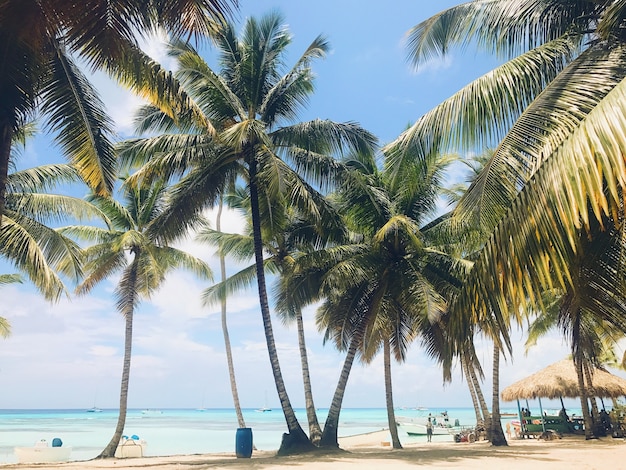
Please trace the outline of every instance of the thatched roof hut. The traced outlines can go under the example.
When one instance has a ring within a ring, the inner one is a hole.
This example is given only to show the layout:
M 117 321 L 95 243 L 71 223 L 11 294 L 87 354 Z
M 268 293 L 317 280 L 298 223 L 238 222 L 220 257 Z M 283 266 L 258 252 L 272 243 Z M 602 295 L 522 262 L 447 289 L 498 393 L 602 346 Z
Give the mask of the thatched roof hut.
M 580 396 L 576 371 L 572 360 L 562 360 L 547 367 L 542 370 L 503 389 L 501 395 L 502 401 L 514 401 L 519 399 L 544 398 L 554 399 L 564 397 L 575 398 Z M 604 370 L 595 368 L 593 376 L 594 395 L 598 397 L 617 397 L 626 395 L 626 380 L 612 374 Z

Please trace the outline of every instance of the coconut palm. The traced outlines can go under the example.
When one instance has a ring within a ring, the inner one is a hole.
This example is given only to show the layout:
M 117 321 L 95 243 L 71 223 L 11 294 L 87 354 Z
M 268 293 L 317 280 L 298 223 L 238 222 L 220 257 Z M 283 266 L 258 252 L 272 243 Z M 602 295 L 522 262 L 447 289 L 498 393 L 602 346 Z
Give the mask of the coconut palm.
M 76 65 L 73 55 L 95 69 L 104 67 L 113 72 L 119 70 L 120 64 L 128 64 L 128 56 L 139 55 L 138 38 L 160 27 L 175 35 L 206 34 L 212 24 L 231 12 L 230 4 L 236 5 L 237 1 L 217 0 L 186 1 L 126 0 L 114 3 L 97 0 L 89 0 L 80 3 L 51 0 L 7 0 L 0 3 L 0 41 L 5 48 L 0 68 L 0 94 L 3 98 L 0 104 L 0 224 L 2 223 L 5 188 L 12 142 L 16 132 L 37 113 L 42 113 L 64 152 L 90 187 L 100 194 L 108 194 L 115 182 L 114 157 L 109 140 L 112 134 L 112 123 L 105 113 L 97 94 Z
M 421 23 L 409 32 L 410 56 L 417 63 L 433 54 L 446 53 L 453 44 L 466 44 L 470 41 L 506 54 L 522 53 L 468 86 L 421 118 L 394 145 L 426 152 L 453 146 L 471 147 L 487 140 L 499 142 L 495 155 L 460 204 L 464 218 L 479 214 L 478 223 L 492 236 L 481 251 L 459 305 L 486 316 L 492 305 L 498 305 L 501 311 L 516 310 L 527 301 L 537 302 L 542 291 L 556 284 L 565 289 L 572 281 L 576 250 L 581 228 L 587 236 L 593 221 L 620 212 L 621 192 L 626 180 L 623 157 L 626 138 L 622 125 L 626 108 L 626 50 L 621 26 L 624 13 L 621 1 L 586 1 L 566 3 L 566 9 L 560 3 L 537 0 L 499 0 L 490 2 L 474 1 L 449 9 Z M 594 312 L 601 317 L 608 316 L 599 308 Z M 482 210 L 485 206 L 500 208 L 495 211 Z
M 319 218 L 324 217 L 314 206 L 319 196 L 301 175 L 312 177 L 319 188 L 326 188 L 335 176 L 334 160 L 330 156 L 342 150 L 365 149 L 372 146 L 375 138 L 354 123 L 339 124 L 326 120 L 290 124 L 313 90 L 313 79 L 310 62 L 324 55 L 329 46 L 323 37 L 316 38 L 292 67 L 283 74 L 282 66 L 290 38 L 279 13 L 272 13 L 259 20 L 249 18 L 239 39 L 231 24 L 223 24 L 213 35 L 219 54 L 220 72 L 215 72 L 189 44 L 175 43 L 171 50 L 178 59 L 177 77 L 183 90 L 203 113 L 204 120 L 184 109 L 174 121 L 161 110 L 146 107 L 141 116 L 143 130 L 177 132 L 127 142 L 122 149 L 122 157 L 130 164 L 145 164 L 136 176 L 138 180 L 161 174 L 166 177 L 183 176 L 173 192 L 172 209 L 159 228 L 165 238 L 173 237 L 187 228 L 193 215 L 214 204 L 228 182 L 238 175 L 244 180 L 249 191 L 256 267 L 256 276 L 267 347 L 278 395 L 288 428 L 279 450 L 279 454 L 313 448 L 297 420 L 285 388 L 275 345 L 263 266 L 263 248 L 260 195 L 276 201 L 278 193 L 287 196 L 290 204 L 314 214 Z
M 175 269 L 185 268 L 200 276 L 210 277 L 210 269 L 206 263 L 180 250 L 163 244 L 152 234 L 151 229 L 167 211 L 166 200 L 166 186 L 162 183 L 156 183 L 152 186 L 139 189 L 128 186 L 123 186 L 124 205 L 111 198 L 94 195 L 89 199 L 106 214 L 111 223 L 111 229 L 88 226 L 71 226 L 62 228 L 62 232 L 95 243 L 85 249 L 85 278 L 77 288 L 78 294 L 86 294 L 100 282 L 115 274 L 122 274 L 115 290 L 118 311 L 123 315 L 125 322 L 125 342 L 118 421 L 111 441 L 100 454 L 99 458 L 113 457 L 122 436 L 126 418 L 131 359 L 133 323 L 133 316 L 141 299 L 149 297 L 163 282 L 167 273 Z
M 597 223 L 591 223 L 591 236 L 580 233 L 575 268 L 571 270 L 572 282 L 564 292 L 558 289 L 545 293 L 542 302 L 545 307 L 529 327 L 527 347 L 536 343 L 537 338 L 554 328 L 560 329 L 567 338 L 570 345 L 579 380 L 581 406 L 585 423 L 585 434 L 588 439 L 602 431 L 593 420 L 599 416 L 593 395 L 589 389 L 590 380 L 585 375 L 585 370 L 593 370 L 609 342 L 615 343 L 622 338 L 626 329 L 626 305 L 623 298 L 623 285 L 614 279 L 620 277 L 619 271 L 621 267 L 619 257 L 624 250 L 623 227 L 622 217 L 616 222 L 607 218 L 603 222 L 604 229 Z M 601 308 L 605 312 L 608 320 L 601 318 L 595 311 Z M 590 413 L 588 405 L 590 401 L 595 410 Z
M 471 148 L 486 142 L 498 144 L 495 154 L 459 205 L 460 219 L 474 223 L 491 236 L 481 250 L 465 288 L 451 308 L 474 313 L 468 320 L 490 322 L 494 332 L 508 323 L 501 315 L 532 305 L 540 308 L 541 293 L 556 286 L 565 290 L 577 281 L 579 239 L 594 235 L 594 219 L 606 230 L 606 219 L 622 212 L 622 189 L 626 180 L 623 157 L 626 141 L 623 126 L 626 103 L 626 49 L 621 25 L 625 14 L 621 1 L 552 2 L 539 0 L 498 0 L 490 2 L 472 1 L 447 10 L 419 24 L 408 33 L 410 54 L 416 65 L 434 54 L 446 53 L 452 45 L 473 43 L 513 58 L 472 83 L 418 120 L 394 145 L 402 149 L 414 148 L 424 153 L 450 148 Z M 622 280 L 619 274 L 601 285 L 602 298 L 619 291 Z M 607 311 L 594 303 L 593 315 L 619 324 L 614 311 Z
M 235 412 L 237 417 L 239 428 L 245 428 L 246 426 L 241 408 L 235 374 L 230 337 L 227 320 L 227 297 L 220 298 L 222 331 L 224 340 L 227 359 L 227 363 L 229 374 L 229 379 Z M 221 282 L 225 282 L 227 278 L 226 269 L 225 254 L 221 251 L 219 252 L 220 270 L 220 276 Z M 219 197 L 218 210 L 216 216 L 216 228 L 217 232 L 221 232 L 221 221 L 224 203 L 223 197 Z
M 354 171 L 345 175 L 337 195 L 340 212 L 346 216 L 349 226 L 355 234 L 354 242 L 312 253 L 301 260 L 284 290 L 288 302 L 314 301 L 321 297 L 322 304 L 318 311 L 318 326 L 324 330 L 326 340 L 332 340 L 339 349 L 348 351 L 323 431 L 321 446 L 338 447 L 337 431 L 343 395 L 353 361 L 358 355 L 368 362 L 386 342 L 397 360 L 403 360 L 411 340 L 437 322 L 445 310 L 444 293 L 450 286 L 456 263 L 446 253 L 428 245 L 428 239 L 421 228 L 433 213 L 444 169 L 450 161 L 450 157 L 406 160 L 400 166 L 391 166 L 386 159 L 383 171 L 377 169 L 376 162 L 371 153 L 355 155 L 344 163 Z M 387 386 L 388 408 L 392 408 L 391 391 Z M 389 417 L 393 433 L 395 420 L 391 409 Z M 387 368 L 386 383 L 390 384 L 390 368 Z M 396 434 L 394 441 L 395 447 L 401 447 Z
M 262 216 L 264 249 L 266 255 L 264 266 L 266 271 L 284 276 L 288 275 L 296 258 L 328 242 L 335 233 L 323 233 L 322 227 L 317 226 L 295 212 L 294 208 L 285 208 L 283 204 L 272 201 L 271 208 L 265 207 L 262 212 L 267 215 Z M 317 417 L 310 378 L 302 312 L 297 306 L 284 311 L 277 309 L 284 322 L 296 321 L 302 371 L 306 411 L 309 424 L 309 438 L 313 444 L 318 445 L 322 433 Z M 247 224 L 248 234 L 227 234 L 207 229 L 199 230 L 198 239 L 205 242 L 220 246 L 220 256 L 233 255 L 238 259 L 248 260 L 254 258 L 254 247 L 251 224 Z M 232 295 L 242 288 L 247 287 L 255 281 L 256 268 L 254 264 L 234 274 L 226 280 L 207 289 L 203 295 L 206 302 L 211 302 L 219 299 L 223 301 L 227 295 Z M 229 207 L 243 210 L 249 221 L 250 210 L 249 195 L 241 190 L 228 195 Z M 267 198 L 261 198 L 262 206 L 266 206 Z

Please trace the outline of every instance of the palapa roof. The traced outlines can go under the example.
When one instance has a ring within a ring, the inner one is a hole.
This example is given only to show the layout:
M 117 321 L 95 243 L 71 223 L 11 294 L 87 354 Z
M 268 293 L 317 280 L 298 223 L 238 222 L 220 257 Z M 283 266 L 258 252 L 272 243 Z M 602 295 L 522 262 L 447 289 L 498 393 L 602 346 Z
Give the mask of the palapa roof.
M 575 398 L 580 396 L 576 370 L 572 360 L 562 360 L 547 367 L 542 370 L 503 389 L 501 395 L 502 401 L 513 401 L 517 399 L 546 398 L 553 399 L 561 397 Z M 617 397 L 626 395 L 626 380 L 612 374 L 602 369 L 594 368 L 593 379 L 594 395 L 598 397 Z

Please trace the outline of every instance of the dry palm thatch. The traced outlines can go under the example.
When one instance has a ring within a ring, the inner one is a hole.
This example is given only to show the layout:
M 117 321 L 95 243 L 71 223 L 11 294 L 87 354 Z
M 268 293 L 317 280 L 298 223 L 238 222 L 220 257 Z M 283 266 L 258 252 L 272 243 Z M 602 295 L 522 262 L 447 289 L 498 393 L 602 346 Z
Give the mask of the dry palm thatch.
M 580 396 L 576 371 L 572 360 L 563 360 L 546 367 L 542 370 L 503 389 L 501 395 L 502 401 L 513 401 L 517 399 L 546 398 L 554 399 L 562 397 L 576 398 Z M 612 374 L 602 369 L 595 368 L 593 372 L 593 395 L 600 397 L 616 397 L 626 395 L 626 380 Z

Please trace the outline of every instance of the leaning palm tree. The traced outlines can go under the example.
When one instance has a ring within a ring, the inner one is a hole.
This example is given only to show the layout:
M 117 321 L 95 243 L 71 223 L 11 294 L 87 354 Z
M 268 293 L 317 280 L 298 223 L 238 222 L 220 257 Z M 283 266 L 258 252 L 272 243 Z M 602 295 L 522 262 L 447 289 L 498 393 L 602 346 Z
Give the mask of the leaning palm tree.
M 264 267 L 268 272 L 276 273 L 280 276 L 288 276 L 295 259 L 311 251 L 324 246 L 344 235 L 342 230 L 337 230 L 337 223 L 332 223 L 329 217 L 321 221 L 324 225 L 313 223 L 292 207 L 285 207 L 284 201 L 269 201 L 265 198 L 261 198 L 262 211 L 263 235 L 265 258 Z M 295 305 L 284 311 L 279 308 L 278 313 L 285 322 L 296 321 L 307 417 L 309 425 L 309 438 L 313 444 L 318 445 L 322 433 L 318 420 L 312 391 L 303 321 L 302 310 Z M 254 247 L 251 224 L 247 224 L 247 234 L 227 234 L 205 228 L 199 232 L 198 240 L 220 246 L 219 254 L 235 256 L 239 260 L 248 260 L 254 258 Z M 206 302 L 222 300 L 254 282 L 256 271 L 254 264 L 232 275 L 226 280 L 207 289 L 203 295 Z M 240 188 L 228 195 L 229 206 L 243 211 L 249 221 L 250 209 L 249 195 Z M 333 215 L 329 207 L 325 213 Z M 334 219 L 340 219 L 336 213 Z
M 478 257 L 467 284 L 457 302 L 460 310 L 471 311 L 487 319 L 496 305 L 501 312 L 515 311 L 529 303 L 539 306 L 542 291 L 558 286 L 564 290 L 575 282 L 579 239 L 594 235 L 593 221 L 600 221 L 601 230 L 607 230 L 606 219 L 620 213 L 625 179 L 626 133 L 623 128 L 626 112 L 626 39 L 622 26 L 626 12 L 621 1 L 584 1 L 563 3 L 538 0 L 496 0 L 490 2 L 472 1 L 447 10 L 419 24 L 409 32 L 410 57 L 417 63 L 434 54 L 446 53 L 452 45 L 474 43 L 504 54 L 522 53 L 468 86 L 417 121 L 394 145 L 406 150 L 410 148 L 425 153 L 452 147 L 470 148 L 484 142 L 498 143 L 494 156 L 459 205 L 462 220 L 474 219 L 490 237 Z M 619 274 L 600 287 L 606 297 L 619 290 L 623 276 Z M 618 323 L 618 318 L 597 303 L 591 306 L 593 314 Z M 500 208 L 492 213 L 484 209 L 485 205 Z
M 387 342 L 397 360 L 403 360 L 411 340 L 439 320 L 446 306 L 443 294 L 451 283 L 445 276 L 453 277 L 455 262 L 446 253 L 429 246 L 421 227 L 434 212 L 435 203 L 444 169 L 451 160 L 447 157 L 406 161 L 400 166 L 391 166 L 386 159 L 383 171 L 378 170 L 372 154 L 360 153 L 343 163 L 354 171 L 347 173 L 336 195 L 340 212 L 344 214 L 355 237 L 352 243 L 317 251 L 299 260 L 283 289 L 284 304 L 324 299 L 318 311 L 318 326 L 325 331 L 325 340 L 332 340 L 339 349 L 346 351 L 346 358 L 323 430 L 321 446 L 338 447 L 337 433 L 343 395 L 354 359 L 359 356 L 368 361 Z M 401 447 L 397 437 L 394 446 Z
M 93 195 L 89 199 L 106 214 L 112 225 L 110 229 L 90 226 L 69 226 L 62 229 L 63 233 L 96 243 L 85 249 L 85 276 L 83 281 L 77 288 L 78 294 L 85 294 L 92 290 L 98 283 L 117 273 L 122 273 L 115 291 L 118 311 L 123 315 L 125 322 L 125 344 L 120 395 L 120 406 L 117 424 L 111 441 L 100 454 L 98 458 L 110 458 L 114 456 L 123 432 L 126 418 L 131 359 L 133 323 L 134 313 L 141 299 L 149 297 L 163 282 L 167 273 L 177 268 L 185 268 L 200 276 L 210 277 L 210 269 L 206 263 L 182 251 L 158 242 L 157 238 L 151 233 L 151 229 L 167 211 L 166 200 L 166 186 L 162 183 L 157 183 L 150 187 L 139 189 L 123 186 L 124 205 L 111 198 Z
M 6 0 L 0 3 L 0 41 L 4 46 L 3 59 L 0 64 L 0 203 L 0 224 L 2 223 L 5 187 L 12 142 L 16 132 L 38 112 L 42 113 L 65 153 L 91 188 L 100 194 L 111 192 L 115 177 L 113 152 L 111 148 L 112 123 L 103 111 L 103 107 L 94 90 L 76 65 L 75 56 L 95 69 L 107 69 L 122 79 L 120 66 L 132 63 L 129 57 L 143 57 L 138 46 L 138 38 L 160 27 L 177 36 L 207 34 L 212 24 L 231 12 L 230 4 L 237 5 L 237 0 L 206 0 L 194 1 L 123 0 L 114 3 L 95 0 L 80 3 L 48 0 Z M 125 78 L 131 81 L 132 72 L 127 66 Z M 168 78 L 153 76 L 154 81 L 163 81 Z
M 323 218 L 323 214 L 313 208 L 320 196 L 302 175 L 310 177 L 319 188 L 326 188 L 337 174 L 332 155 L 343 150 L 371 148 L 375 138 L 354 123 L 339 124 L 326 120 L 290 124 L 313 91 L 312 60 L 323 56 L 329 46 L 322 36 L 315 39 L 291 69 L 283 73 L 282 66 L 291 39 L 278 12 L 259 19 L 249 18 L 239 39 L 230 23 L 222 25 L 213 34 L 221 69 L 216 73 L 189 44 L 175 43 L 171 50 L 178 60 L 177 77 L 186 96 L 191 97 L 195 106 L 180 109 L 175 121 L 167 115 L 168 109 L 145 108 L 141 116 L 142 130 L 161 131 L 169 134 L 126 142 L 122 150 L 122 158 L 130 164 L 145 164 L 137 174 L 137 180 L 163 175 L 167 177 L 182 176 L 173 193 L 172 210 L 158 228 L 164 239 L 172 238 L 188 227 L 193 215 L 213 205 L 228 183 L 238 174 L 247 185 L 250 197 L 257 284 L 268 353 L 279 398 L 289 433 L 284 435 L 278 454 L 313 448 L 298 421 L 286 391 L 275 344 L 263 266 L 263 246 L 260 201 L 261 192 L 272 201 L 280 193 L 289 198 L 289 203 Z M 174 102 L 179 106 L 185 100 L 174 98 Z

